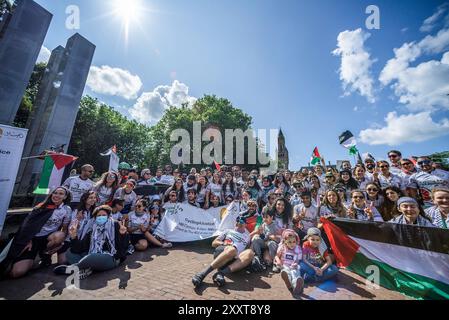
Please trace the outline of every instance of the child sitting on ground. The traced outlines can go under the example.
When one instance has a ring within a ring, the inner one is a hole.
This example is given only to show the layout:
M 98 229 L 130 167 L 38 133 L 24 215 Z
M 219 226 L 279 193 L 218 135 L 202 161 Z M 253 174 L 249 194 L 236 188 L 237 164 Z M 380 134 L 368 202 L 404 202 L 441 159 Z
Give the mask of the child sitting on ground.
M 268 211 L 263 214 L 263 224 L 255 231 L 255 235 L 252 239 L 252 248 L 259 260 L 264 262 L 266 266 L 271 267 L 277 252 L 279 241 L 280 243 L 281 238 L 279 234 L 279 229 L 277 225 L 274 221 L 274 211 Z M 276 266 L 274 266 L 274 272 L 279 272 Z
M 301 274 L 304 278 L 305 282 L 322 282 L 335 276 L 338 272 L 338 267 L 332 264 L 332 261 L 327 250 L 323 250 L 321 234 L 320 230 L 317 228 L 309 228 L 306 237 L 303 239 L 307 241 L 303 245 L 303 260 L 300 264 Z
M 304 280 L 301 275 L 300 268 L 300 262 L 302 258 L 302 251 L 300 245 L 299 237 L 296 232 L 290 229 L 286 229 L 282 234 L 282 241 L 279 246 L 275 260 L 275 265 L 282 269 L 281 273 L 281 277 L 284 281 L 287 287 L 293 294 L 296 297 L 302 293 L 304 285 Z

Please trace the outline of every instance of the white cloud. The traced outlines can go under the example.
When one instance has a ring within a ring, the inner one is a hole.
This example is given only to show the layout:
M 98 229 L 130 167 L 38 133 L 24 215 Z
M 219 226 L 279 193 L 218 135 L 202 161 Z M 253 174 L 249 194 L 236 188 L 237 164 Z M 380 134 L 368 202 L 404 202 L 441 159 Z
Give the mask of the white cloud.
M 430 112 L 426 111 L 421 113 L 404 115 L 398 116 L 396 112 L 390 112 L 385 119 L 386 123 L 385 127 L 367 129 L 360 132 L 360 141 L 366 144 L 373 145 L 385 145 L 394 146 L 409 142 L 421 142 L 449 134 L 449 121 L 446 117 L 439 122 L 434 122 L 431 117 Z
M 432 110 L 440 108 L 449 108 L 449 100 L 446 95 L 449 91 L 449 66 L 447 53 L 443 55 L 442 61 L 432 60 L 421 63 L 414 68 L 409 65 L 424 54 L 438 54 L 449 48 L 449 29 L 442 29 L 434 36 L 428 35 L 419 42 L 404 43 L 400 48 L 394 49 L 395 57 L 389 60 L 380 75 L 379 80 L 384 85 L 391 85 L 400 103 L 405 104 L 409 110 L 415 111 L 424 110 Z
M 351 31 L 347 30 L 339 34 L 337 39 L 339 47 L 332 52 L 334 56 L 341 56 L 340 78 L 343 82 L 343 87 L 345 91 L 345 95 L 349 95 L 353 92 L 357 92 L 361 95 L 367 98 L 369 102 L 374 103 L 375 101 L 373 86 L 374 81 L 370 73 L 370 69 L 375 61 L 370 56 L 364 45 L 365 41 L 370 37 L 370 34 L 365 32 L 361 28 Z
M 43 62 L 48 63 L 49 59 L 51 55 L 51 51 L 47 48 L 44 46 L 42 46 L 37 59 L 36 63 L 40 63 Z
M 436 24 L 440 19 L 447 11 L 449 7 L 449 3 L 443 3 L 443 4 L 439 6 L 436 10 L 433 15 L 424 20 L 424 21 L 420 29 L 421 32 L 429 32 L 433 30 L 435 28 Z
M 130 108 L 129 111 L 130 115 L 136 120 L 145 124 L 153 124 L 161 119 L 166 109 L 167 109 L 171 106 L 180 107 L 185 103 L 188 103 L 190 107 L 195 103 L 196 98 L 189 96 L 189 90 L 188 86 L 175 80 L 171 86 L 159 86 L 150 92 L 144 92 L 138 99 L 135 105 Z
M 142 87 L 142 82 L 138 75 L 132 75 L 129 71 L 104 65 L 100 67 L 94 66 L 91 67 L 87 81 L 87 85 L 92 91 L 101 94 L 122 97 L 128 100 L 137 98 L 138 94 Z

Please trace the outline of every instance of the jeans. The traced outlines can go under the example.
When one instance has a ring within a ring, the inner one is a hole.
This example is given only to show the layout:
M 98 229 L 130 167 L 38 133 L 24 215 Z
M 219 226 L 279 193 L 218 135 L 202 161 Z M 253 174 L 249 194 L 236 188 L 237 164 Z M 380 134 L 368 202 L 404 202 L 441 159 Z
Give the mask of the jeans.
M 67 259 L 70 264 L 75 264 L 81 269 L 86 269 L 90 268 L 94 271 L 104 271 L 112 269 L 119 265 L 120 261 L 116 259 L 112 256 L 108 254 L 102 254 L 98 253 L 92 254 L 75 254 L 68 250 L 66 254 Z
M 277 252 L 278 246 L 278 245 L 275 241 L 269 240 L 266 242 L 262 239 L 260 237 L 256 236 L 252 241 L 252 248 L 256 255 L 256 256 L 263 257 L 263 252 L 265 248 L 268 248 L 270 256 L 273 260 Z
M 323 282 L 329 279 L 334 277 L 338 272 L 339 271 L 337 266 L 333 265 L 329 266 L 323 273 L 321 276 L 318 276 L 315 271 L 315 270 L 305 263 L 304 262 L 300 262 L 301 275 L 304 277 L 305 282 Z
M 295 289 L 297 280 L 299 278 L 301 278 L 301 269 L 299 265 L 297 268 L 292 268 L 284 266 L 283 265 L 281 273 L 285 271 L 288 275 L 288 277 L 293 288 L 294 289 Z

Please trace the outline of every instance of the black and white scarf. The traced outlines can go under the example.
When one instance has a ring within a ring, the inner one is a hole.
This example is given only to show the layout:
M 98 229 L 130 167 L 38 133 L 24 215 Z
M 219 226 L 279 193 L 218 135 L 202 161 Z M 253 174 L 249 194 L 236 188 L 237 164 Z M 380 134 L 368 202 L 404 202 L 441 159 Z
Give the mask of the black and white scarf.
M 113 219 L 109 218 L 105 225 L 98 225 L 97 223 L 93 223 L 92 228 L 91 241 L 90 243 L 89 254 L 98 253 L 114 255 L 116 254 L 115 241 L 115 227 Z M 110 251 L 104 251 L 104 246 L 107 241 Z

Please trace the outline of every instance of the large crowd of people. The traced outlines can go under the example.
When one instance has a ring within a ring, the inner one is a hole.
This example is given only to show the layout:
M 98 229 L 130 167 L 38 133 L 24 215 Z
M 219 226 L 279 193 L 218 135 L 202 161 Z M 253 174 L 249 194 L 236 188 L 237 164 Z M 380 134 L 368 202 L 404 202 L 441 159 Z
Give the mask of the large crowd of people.
M 386 222 L 447 229 L 449 224 L 449 173 L 425 156 L 414 159 L 403 158 L 398 150 L 388 152 L 389 161 L 367 158 L 353 167 L 350 161 L 343 162 L 341 168 L 327 167 L 324 161 L 310 169 L 293 172 L 282 170 L 273 175 L 262 175 L 256 170 L 249 171 L 237 166 L 223 166 L 218 169 L 206 168 L 184 172 L 169 165 L 157 169 L 154 173 L 149 169 L 138 171 L 126 163 L 121 163 L 118 172 L 106 172 L 95 182 L 91 180 L 94 173 L 93 165 L 83 165 L 79 174 L 74 174 L 33 209 L 16 234 L 1 269 L 2 273 L 14 278 L 22 277 L 32 269 L 35 258 L 39 255 L 42 265 L 50 265 L 52 256 L 57 255 L 58 264 L 54 270 L 55 274 L 69 274 L 74 266 L 78 267 L 80 280 L 93 273 L 115 268 L 136 250 L 145 251 L 152 247 L 171 248 L 173 244 L 156 236 L 155 231 L 164 216 L 164 205 L 168 203 L 185 203 L 205 210 L 228 205 L 235 201 L 240 202 L 241 211 L 235 223 L 235 228 L 222 234 L 213 241 L 214 259 L 205 269 L 192 276 L 192 283 L 197 288 L 213 270 L 213 281 L 219 286 L 224 286 L 226 275 L 247 268 L 254 272 L 267 271 L 280 274 L 288 289 L 295 295 L 301 294 L 305 283 L 317 283 L 336 276 L 338 267 L 319 218 L 337 218 L 361 220 L 368 222 Z M 164 185 L 163 192 L 146 196 L 138 195 L 135 191 L 138 187 Z M 250 223 L 255 217 L 258 224 Z

